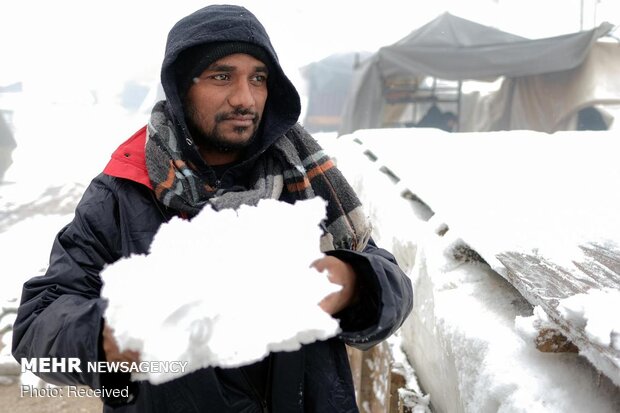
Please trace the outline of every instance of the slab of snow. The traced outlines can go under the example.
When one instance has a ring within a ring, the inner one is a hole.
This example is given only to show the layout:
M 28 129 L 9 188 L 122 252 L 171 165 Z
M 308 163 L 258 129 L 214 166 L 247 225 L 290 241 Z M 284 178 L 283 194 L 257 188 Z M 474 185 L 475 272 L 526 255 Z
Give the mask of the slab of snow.
M 433 129 L 402 129 L 359 130 L 341 139 L 362 141 L 365 149 L 371 151 L 403 180 L 409 188 L 433 209 L 498 271 L 502 270 L 501 263 L 492 260 L 497 252 L 514 251 L 541 255 L 568 268 L 574 268 L 573 260 L 583 254 L 576 248 L 580 243 L 613 240 L 620 234 L 620 220 L 617 213 L 620 209 L 620 192 L 614 189 L 620 181 L 620 163 L 616 160 L 620 149 L 620 140 L 613 132 L 559 132 L 552 135 L 530 131 L 518 131 L 479 133 L 448 133 Z
M 533 137 L 519 141 L 518 137 L 527 133 L 486 136 L 439 136 L 441 132 L 429 131 L 427 138 L 412 136 L 412 130 L 357 131 L 355 135 L 339 137 L 340 142 L 331 146 L 347 178 L 361 182 L 361 197 L 365 199 L 391 199 L 391 207 L 376 208 L 373 217 L 374 225 L 383 233 L 398 232 L 399 244 L 409 246 L 409 262 L 415 263 L 411 275 L 414 285 L 414 309 L 402 329 L 403 349 L 412 363 L 422 390 L 429 395 L 434 412 L 554 412 L 579 411 L 614 412 L 620 410 L 620 389 L 598 372 L 581 355 L 540 353 L 534 346 L 535 330 L 529 329 L 529 337 L 523 333 L 525 321 L 532 313 L 532 308 L 517 291 L 493 270 L 483 264 L 454 259 L 455 251 L 471 238 L 492 251 L 517 245 L 533 230 L 533 240 L 538 241 L 557 256 L 564 257 L 562 231 L 569 232 L 572 228 L 554 227 L 553 222 L 543 221 L 544 227 L 518 226 L 531 220 L 532 225 L 545 219 L 542 212 L 529 213 L 537 208 L 547 208 L 535 199 L 527 198 L 524 185 L 515 193 L 522 198 L 511 204 L 512 189 L 499 185 L 501 175 L 515 173 L 512 183 L 517 181 L 519 173 L 529 174 L 530 163 L 523 158 L 513 161 L 507 159 L 518 145 L 525 145 L 515 153 L 534 153 L 533 159 L 541 160 L 551 154 L 538 151 L 540 143 Z M 399 197 L 402 186 L 408 186 L 438 213 L 428 223 L 408 232 L 394 228 L 407 214 L 395 214 L 397 204 L 410 202 Z M 402 179 L 398 184 L 364 185 L 366 175 L 373 176 L 380 165 L 386 165 Z M 492 154 L 503 146 L 498 142 L 488 142 L 492 139 L 506 139 L 506 158 L 491 159 L 496 168 L 479 160 L 489 153 L 481 142 L 488 143 Z M 369 135 L 374 141 L 372 148 L 377 160 L 360 160 L 357 153 L 368 149 Z M 591 170 L 615 170 L 616 164 L 610 163 L 614 155 L 605 154 L 607 161 Z M 451 229 L 443 238 L 436 235 L 446 222 Z M 522 168 L 507 172 L 499 166 L 511 167 L 522 160 Z M 607 206 L 597 204 L 590 210 L 604 212 Z M 581 213 L 567 212 L 558 213 L 577 219 Z M 597 222 L 599 231 L 605 218 L 588 220 Z M 608 180 L 593 184 L 600 190 Z M 476 179 L 471 179 L 469 165 L 476 173 Z M 552 186 L 547 186 L 547 197 L 553 195 Z M 578 210 L 577 201 L 566 205 Z M 554 170 L 555 160 L 549 160 L 550 170 Z M 606 210 L 606 219 L 613 218 L 611 211 Z M 545 185 L 540 184 L 538 193 L 543 194 Z M 586 193 L 596 193 L 595 188 L 587 188 Z M 571 183 L 566 182 L 560 186 L 569 189 Z M 590 150 L 581 153 L 589 159 Z M 365 145 L 354 142 L 358 137 Z M 581 199 L 582 208 L 588 199 Z M 605 195 L 598 194 L 596 201 Z M 510 219 L 504 226 L 503 219 Z
M 516 290 L 486 265 L 475 263 L 459 263 L 450 258 L 453 247 L 449 240 L 429 238 L 419 249 L 413 276 L 415 296 L 413 313 L 403 328 L 405 351 L 412 360 L 423 387 L 430 395 L 436 412 L 555 412 L 580 411 L 615 412 L 620 404 L 620 393 L 615 385 L 603 377 L 584 359 L 577 354 L 567 353 L 560 354 L 542 353 L 535 348 L 534 341 L 524 339 L 514 325 L 516 317 L 529 315 L 530 308 Z
M 201 368 L 210 366 L 231 367 L 244 365 L 260 360 L 271 351 L 292 351 L 300 348 L 301 344 L 327 339 L 340 332 L 338 322 L 317 306 L 325 296 L 338 289 L 309 265 L 322 256 L 318 246 L 321 233 L 318 223 L 325 217 L 325 201 L 316 198 L 291 205 L 273 200 L 263 200 L 256 207 L 242 206 L 237 211 L 225 210 L 217 212 L 207 207 L 191 221 L 176 219 L 162 226 L 156 235 L 147 256 L 140 255 L 121 260 L 104 269 L 102 296 L 110 300 L 105 316 L 121 348 L 140 351 L 142 361 L 188 361 L 188 368 L 181 374 L 152 372 L 134 375 L 134 379 L 147 379 L 153 383 L 160 383 Z

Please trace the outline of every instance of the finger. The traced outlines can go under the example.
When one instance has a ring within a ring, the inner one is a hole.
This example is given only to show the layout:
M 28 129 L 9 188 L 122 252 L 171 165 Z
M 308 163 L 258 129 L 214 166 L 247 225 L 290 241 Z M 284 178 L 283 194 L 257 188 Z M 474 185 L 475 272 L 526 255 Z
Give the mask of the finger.
M 328 295 L 319 303 L 319 307 L 332 316 L 344 308 L 343 296 L 341 292 L 336 292 Z
M 126 358 L 132 362 L 140 363 L 140 353 L 136 351 L 130 350 L 126 350 L 126 351 L 122 353 Z
M 334 313 L 334 305 L 333 294 L 330 294 L 322 300 L 319 304 L 319 306 L 322 310 L 331 315 Z
M 123 361 L 131 364 L 140 362 L 139 354 L 135 352 L 131 351 L 125 351 L 119 355 L 119 361 Z
M 311 265 L 311 267 L 314 267 L 318 272 L 322 272 L 327 268 L 327 264 L 325 259 L 326 257 L 319 259 L 314 261 Z
M 108 358 L 114 356 L 120 353 L 120 352 L 115 342 L 104 338 L 103 344 L 102 346 L 107 359 Z
M 140 357 L 139 353 L 131 350 L 127 350 L 121 353 L 113 353 L 108 356 L 105 361 L 112 362 L 124 362 L 132 364 L 133 363 L 140 363 Z
M 139 360 L 139 353 L 134 351 L 127 351 L 121 352 L 113 333 L 113 329 L 106 324 L 105 323 L 103 331 L 103 341 L 102 345 L 105 355 L 106 361 L 119 361 L 134 362 Z

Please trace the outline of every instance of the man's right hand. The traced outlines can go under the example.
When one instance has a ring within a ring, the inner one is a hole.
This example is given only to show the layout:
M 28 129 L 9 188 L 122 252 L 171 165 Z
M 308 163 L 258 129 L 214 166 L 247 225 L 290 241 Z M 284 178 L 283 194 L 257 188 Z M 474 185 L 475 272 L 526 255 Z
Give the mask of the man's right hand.
M 120 352 L 118 345 L 114 337 L 112 329 L 104 321 L 104 326 L 102 334 L 103 336 L 103 343 L 102 343 L 106 361 L 111 362 L 126 362 L 133 363 L 133 362 L 140 363 L 140 356 L 139 352 L 131 350 L 127 350 Z

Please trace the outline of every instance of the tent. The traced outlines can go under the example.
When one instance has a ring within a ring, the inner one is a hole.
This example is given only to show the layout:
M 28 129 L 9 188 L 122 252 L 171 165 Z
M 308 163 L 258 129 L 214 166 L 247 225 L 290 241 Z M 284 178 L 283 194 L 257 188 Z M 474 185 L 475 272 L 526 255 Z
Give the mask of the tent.
M 460 82 L 465 80 L 491 81 L 500 77 L 516 78 L 561 72 L 576 68 L 583 63 L 597 39 L 610 32 L 613 27 L 610 23 L 604 23 L 592 30 L 544 39 L 531 40 L 476 23 L 450 14 L 444 13 L 392 45 L 384 47 L 360 65 L 355 75 L 343 114 L 343 121 L 339 134 L 348 133 L 358 129 L 382 127 L 386 105 L 386 96 L 392 85 L 402 85 L 404 79 L 418 79 L 409 83 L 409 92 L 421 86 L 420 78 L 429 77 L 459 82 L 455 89 L 460 92 Z M 460 93 L 453 99 L 460 105 L 461 99 Z
M 342 110 L 349 92 L 354 68 L 360 59 L 370 57 L 371 53 L 366 52 L 333 54 L 321 60 L 305 66 L 300 69 L 307 86 L 307 104 L 303 124 L 310 133 L 337 131 L 341 124 Z

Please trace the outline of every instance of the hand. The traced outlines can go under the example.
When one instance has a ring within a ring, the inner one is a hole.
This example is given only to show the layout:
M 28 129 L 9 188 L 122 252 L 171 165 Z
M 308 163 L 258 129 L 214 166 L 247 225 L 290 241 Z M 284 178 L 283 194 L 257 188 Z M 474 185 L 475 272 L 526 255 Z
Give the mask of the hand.
M 103 336 L 103 348 L 106 361 L 111 362 L 119 362 L 140 363 L 140 356 L 139 352 L 131 350 L 126 350 L 121 353 L 113 334 L 113 330 L 104 322 L 104 326 L 102 334 Z
M 330 315 L 336 314 L 354 302 L 357 297 L 357 290 L 356 286 L 357 276 L 351 265 L 337 258 L 330 256 L 326 256 L 313 262 L 311 266 L 320 272 L 327 270 L 328 274 L 328 279 L 333 283 L 342 286 L 341 290 L 327 295 L 318 305 Z

